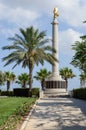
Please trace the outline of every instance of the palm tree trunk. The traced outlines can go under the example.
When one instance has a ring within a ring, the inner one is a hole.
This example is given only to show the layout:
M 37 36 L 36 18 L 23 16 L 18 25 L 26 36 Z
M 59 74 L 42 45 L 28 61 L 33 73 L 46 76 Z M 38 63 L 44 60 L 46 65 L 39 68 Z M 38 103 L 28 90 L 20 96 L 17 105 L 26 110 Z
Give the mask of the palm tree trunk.
M 26 81 L 24 81 L 24 88 L 26 88 Z
M 33 67 L 32 62 L 29 62 L 29 88 L 30 92 L 32 88 L 32 77 Z
M 7 81 L 7 93 L 9 91 L 10 87 L 10 81 Z
M 41 82 L 42 90 L 46 89 L 45 88 L 45 80 L 44 78 Z
M 22 84 L 22 88 L 26 88 L 26 83 L 25 80 Z
M 68 88 L 68 81 L 69 80 L 65 79 L 66 83 L 66 92 Z
M 42 79 L 41 83 L 42 91 L 43 89 L 43 81 Z

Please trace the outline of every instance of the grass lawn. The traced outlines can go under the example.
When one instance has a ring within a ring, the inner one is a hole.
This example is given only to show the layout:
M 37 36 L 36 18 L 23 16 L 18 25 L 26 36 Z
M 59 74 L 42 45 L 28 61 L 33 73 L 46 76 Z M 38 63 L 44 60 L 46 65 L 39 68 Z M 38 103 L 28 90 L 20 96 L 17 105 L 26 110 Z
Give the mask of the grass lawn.
M 0 126 L 4 124 L 4 122 L 6 122 L 7 121 L 9 116 L 15 113 L 15 111 L 17 111 L 20 106 L 21 108 L 23 104 L 24 105 L 26 102 L 28 105 L 29 106 L 35 102 L 37 100 L 34 98 L 27 98 L 17 97 L 19 98 L 15 97 L 8 97 L 6 98 L 0 98 Z

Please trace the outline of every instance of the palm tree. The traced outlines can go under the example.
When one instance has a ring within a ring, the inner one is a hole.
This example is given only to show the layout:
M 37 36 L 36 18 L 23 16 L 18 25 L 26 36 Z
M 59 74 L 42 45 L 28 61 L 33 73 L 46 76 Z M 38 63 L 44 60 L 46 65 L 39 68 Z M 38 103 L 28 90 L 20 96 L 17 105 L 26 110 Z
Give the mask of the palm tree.
M 29 71 L 29 87 L 31 91 L 32 85 L 32 74 L 35 63 L 37 66 L 40 62 L 43 66 L 44 62 L 45 61 L 46 61 L 52 64 L 53 64 L 55 59 L 57 62 L 57 59 L 53 56 L 52 52 L 54 53 L 56 52 L 55 49 L 48 45 L 45 44 L 50 40 L 46 39 L 45 38 L 46 34 L 45 31 L 39 32 L 39 30 L 37 29 L 35 30 L 31 25 L 31 27 L 24 30 L 25 29 L 20 29 L 20 33 L 21 33 L 20 35 L 16 34 L 15 33 L 15 37 L 9 39 L 13 41 L 12 44 L 13 45 L 9 45 L 2 48 L 4 50 L 8 50 L 8 49 L 12 50 L 10 54 L 2 59 L 4 60 L 2 61 L 6 61 L 6 62 L 5 66 L 10 64 L 14 62 L 15 62 L 15 66 L 14 64 L 13 68 L 22 63 L 22 67 L 28 67 Z
M 71 78 L 75 77 L 75 76 L 72 71 L 72 70 L 67 67 L 60 69 L 60 74 L 62 77 L 66 82 L 66 91 L 68 88 L 68 79 Z
M 26 88 L 26 85 L 29 84 L 29 75 L 26 73 L 22 73 L 22 74 L 18 76 L 18 80 L 15 82 L 22 85 L 22 88 Z
M 74 56 L 73 56 L 71 64 L 75 66 L 76 67 L 77 67 L 81 70 L 85 72 L 86 72 L 86 36 L 81 36 L 83 37 L 79 37 L 83 40 L 75 42 L 75 44 L 71 46 L 73 46 L 73 48 L 72 48 L 75 52 Z
M 7 71 L 6 73 L 5 71 L 5 79 L 7 86 L 7 92 L 8 92 L 10 88 L 10 84 L 12 80 L 13 82 L 16 78 L 15 74 L 12 72 Z
M 46 87 L 45 79 L 48 78 L 51 73 L 52 72 L 48 71 L 44 68 L 45 69 L 41 69 L 38 73 L 37 71 L 37 75 L 33 77 L 35 78 L 36 78 L 36 79 L 41 81 L 42 90 L 44 90 L 44 87 Z
M 86 72 L 82 72 L 79 76 L 80 76 L 80 81 L 81 87 L 86 87 Z
M 0 72 L 0 85 L 3 85 L 4 83 L 5 77 L 4 79 L 4 74 L 1 70 Z

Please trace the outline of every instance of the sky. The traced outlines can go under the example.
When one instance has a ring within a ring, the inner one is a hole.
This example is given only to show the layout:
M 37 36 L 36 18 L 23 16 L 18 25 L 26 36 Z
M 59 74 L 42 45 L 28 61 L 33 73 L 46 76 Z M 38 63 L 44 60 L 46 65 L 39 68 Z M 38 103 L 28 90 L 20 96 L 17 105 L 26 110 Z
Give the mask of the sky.
M 59 69 L 65 67 L 67 67 L 73 70 L 73 73 L 77 76 L 74 78 L 69 80 L 69 90 L 71 90 L 74 88 L 80 87 L 79 78 L 80 70 L 79 72 L 78 68 L 74 68 L 70 63 L 74 54 L 74 51 L 72 50 L 72 46 L 75 42 L 80 40 L 80 36 L 85 35 L 86 33 L 86 24 L 85 24 L 82 22 L 86 20 L 86 0 L 51 0 L 53 1 L 47 0 L 42 0 L 44 1 L 38 0 L 0 0 L 0 70 L 4 72 L 5 71 L 9 71 L 13 72 L 17 75 L 26 72 L 28 73 L 28 70 L 21 67 L 21 65 L 12 70 L 12 64 L 8 66 L 4 67 L 5 62 L 2 62 L 2 58 L 10 53 L 9 51 L 4 51 L 3 52 L 2 47 L 6 45 L 11 45 L 12 42 L 7 40 L 10 37 L 12 37 L 16 34 L 14 33 L 19 33 L 19 29 L 22 28 L 24 29 L 31 26 L 34 26 L 34 28 L 38 28 L 41 31 L 46 31 L 47 35 L 47 38 L 51 38 L 52 36 L 52 26 L 51 24 L 53 20 L 53 8 L 58 6 L 59 16 L 57 19 L 59 23 L 58 27 L 59 31 L 58 30 L 59 40 Z M 45 63 L 44 67 L 39 64 L 39 66 L 35 66 L 33 73 L 34 76 L 38 70 L 39 71 L 41 68 L 45 68 L 51 71 L 52 66 L 48 64 L 50 63 Z M 34 78 L 33 87 L 39 87 L 41 86 L 39 81 L 36 81 Z M 12 86 L 11 84 L 11 89 L 14 87 L 19 86 L 14 84 Z M 5 87 L 1 87 L 4 89 L 5 89 Z

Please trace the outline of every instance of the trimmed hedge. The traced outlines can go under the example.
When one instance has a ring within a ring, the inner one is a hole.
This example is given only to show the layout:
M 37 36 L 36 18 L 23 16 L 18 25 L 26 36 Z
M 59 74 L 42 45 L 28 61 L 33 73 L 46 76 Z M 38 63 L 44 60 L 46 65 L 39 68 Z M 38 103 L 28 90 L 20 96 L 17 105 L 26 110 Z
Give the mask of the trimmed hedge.
M 73 92 L 73 97 L 76 98 L 84 100 L 86 100 L 86 88 L 81 88 L 77 89 L 74 89 Z
M 1 95 L 1 89 L 0 91 L 0 97 Z
M 14 96 L 14 95 L 13 91 L 7 91 L 9 92 L 5 91 L 1 91 L 1 96 Z
M 23 97 L 39 97 L 39 88 L 32 88 L 31 92 L 30 90 L 29 92 L 29 88 L 16 88 L 14 89 L 12 90 L 14 91 L 7 91 L 9 92 L 5 91 L 1 91 L 0 89 L 0 95 L 3 96 L 10 96 Z
M 39 88 L 32 88 L 32 97 L 39 97 Z
M 32 88 L 31 92 L 30 90 L 29 92 L 29 88 L 15 88 L 14 90 L 13 88 L 14 96 L 21 97 L 39 97 L 39 89 L 37 88 Z
M 15 88 L 14 90 L 13 88 L 14 95 L 18 97 L 29 97 L 30 96 L 31 98 L 30 94 L 32 93 L 29 92 L 29 88 Z

